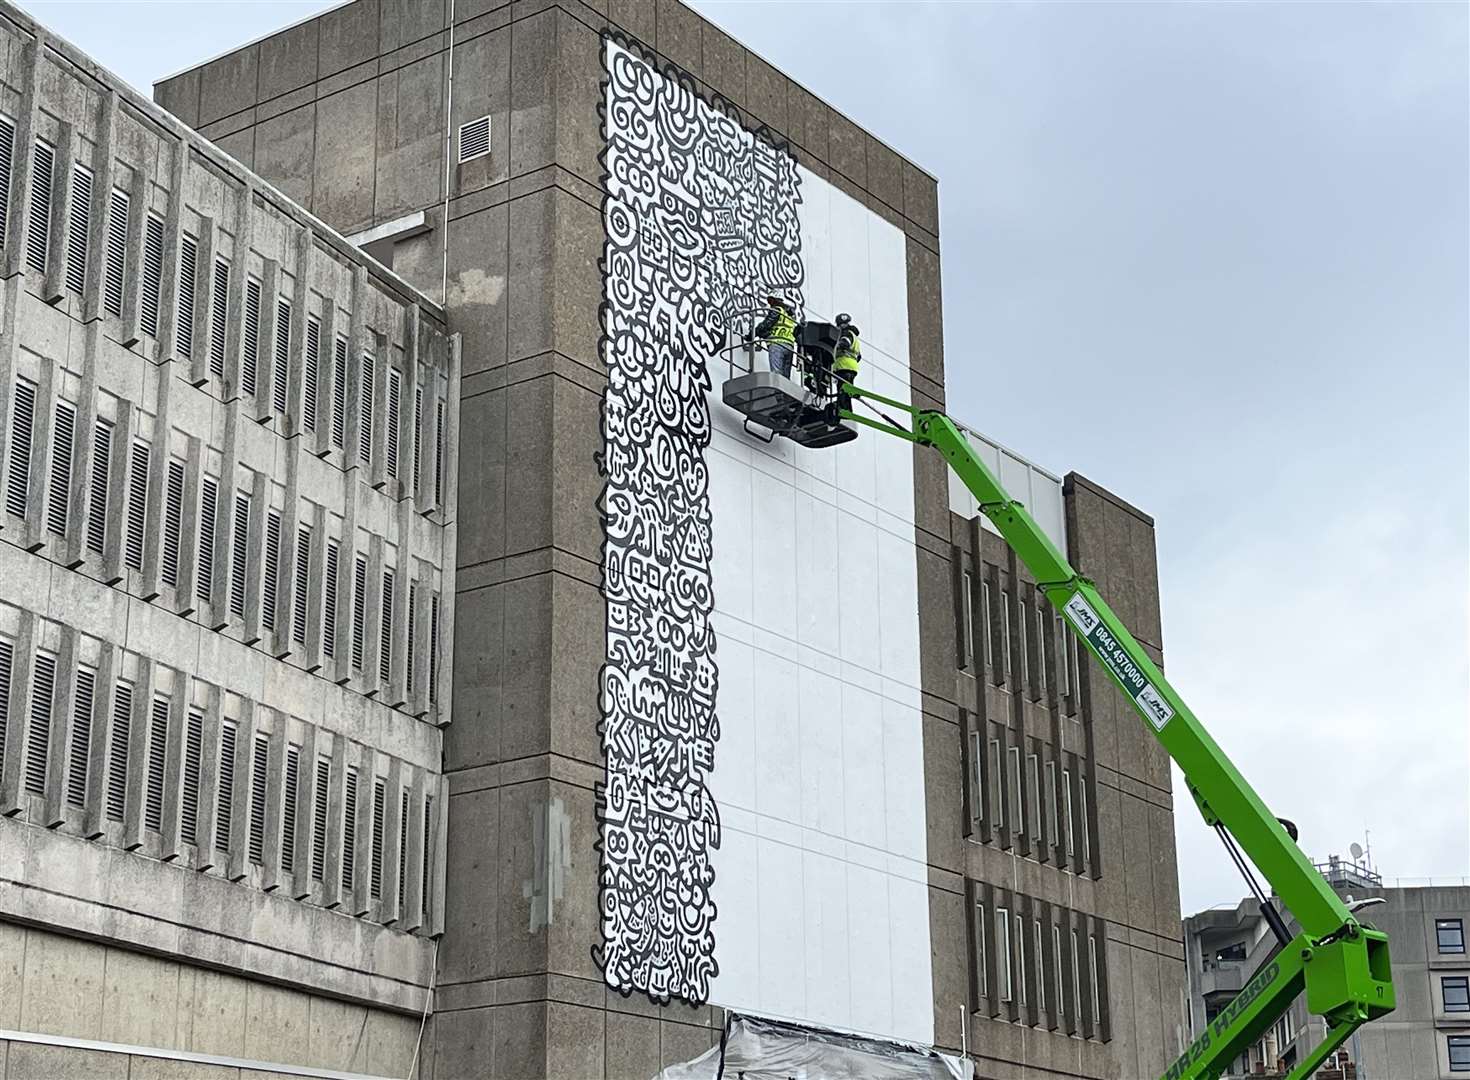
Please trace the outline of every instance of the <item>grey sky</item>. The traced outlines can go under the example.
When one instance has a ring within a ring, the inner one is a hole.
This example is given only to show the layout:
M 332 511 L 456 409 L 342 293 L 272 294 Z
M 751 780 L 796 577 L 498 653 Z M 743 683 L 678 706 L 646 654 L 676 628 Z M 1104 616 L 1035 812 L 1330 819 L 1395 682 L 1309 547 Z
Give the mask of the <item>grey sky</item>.
M 695 0 L 700 11 L 940 178 L 950 405 L 956 415 L 1054 471 L 1076 468 L 1157 517 L 1168 672 L 1185 697 L 1277 813 L 1298 820 L 1309 855 L 1343 852 L 1369 828 L 1375 857 L 1387 876 L 1470 875 L 1470 772 L 1466 616 L 1470 546 L 1470 221 L 1469 8 L 1460 4 L 783 4 Z M 34 14 L 146 91 L 153 79 L 331 5 L 320 3 L 112 3 L 27 3 Z M 1229 862 L 1178 787 L 1179 855 L 1185 913 L 1243 895 Z

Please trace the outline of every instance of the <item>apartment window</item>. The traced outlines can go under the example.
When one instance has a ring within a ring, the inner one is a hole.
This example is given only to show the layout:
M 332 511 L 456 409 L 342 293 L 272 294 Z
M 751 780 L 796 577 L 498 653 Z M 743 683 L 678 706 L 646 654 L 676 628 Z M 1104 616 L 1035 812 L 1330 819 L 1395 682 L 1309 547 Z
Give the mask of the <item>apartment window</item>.
M 241 393 L 251 399 L 256 395 L 259 357 L 259 343 L 261 292 L 260 282 L 253 278 L 248 278 L 246 284 L 240 384 Z
M 360 671 L 363 665 L 364 653 L 364 635 L 367 571 L 367 559 L 360 555 L 356 557 L 354 575 L 352 636 L 351 645 L 351 666 L 354 671 Z
M 1035 990 L 1038 1010 L 1046 1010 L 1045 981 L 1045 972 L 1042 922 L 1038 919 L 1033 919 L 1033 938 L 1034 970 L 1036 974 L 1036 986 Z
M 1021 674 L 1021 683 L 1023 690 L 1029 686 L 1030 678 L 1030 652 L 1028 644 L 1027 621 L 1027 605 L 1022 601 L 1017 607 L 1017 612 Z
M 990 781 L 991 819 L 993 827 L 998 833 L 1004 820 L 1003 805 L 1003 768 L 1000 741 L 993 737 L 989 741 L 990 757 Z
M 87 776 L 91 750 L 91 727 L 96 673 L 94 669 L 85 666 L 78 668 L 74 688 L 71 739 L 68 755 L 67 798 L 68 804 L 78 809 L 85 806 L 88 784 Z
M 405 661 L 405 693 L 412 695 L 414 687 L 415 627 L 417 582 L 410 581 L 409 585 L 406 614 L 407 626 L 407 647 Z
M 92 188 L 92 171 L 81 164 L 73 164 L 73 195 L 69 211 L 67 230 L 67 261 L 65 277 L 66 287 L 76 293 L 81 294 L 85 289 Z
M 294 743 L 287 747 L 286 755 L 282 810 L 281 865 L 286 872 L 294 872 L 296 818 L 299 784 L 299 769 L 300 747 Z
M 386 436 L 387 452 L 385 466 L 387 474 L 390 478 L 397 479 L 399 472 L 399 430 L 401 395 L 401 376 L 397 370 L 390 368 L 388 374 L 387 427 Z
M 127 515 L 124 555 L 125 564 L 137 571 L 142 571 L 143 562 L 149 480 L 149 472 L 151 455 L 149 444 L 139 438 L 132 446 L 129 486 L 129 503 Z
M 295 569 L 295 584 L 293 597 L 292 636 L 296 643 L 305 646 L 307 634 L 309 576 L 312 538 L 312 528 L 308 525 L 299 525 Z
M 1437 940 L 1438 952 L 1442 954 L 1463 954 L 1465 950 L 1463 926 L 1463 920 L 1457 919 L 1436 919 L 1435 924 Z
M 272 374 L 272 403 L 275 410 L 283 414 L 287 408 L 289 364 L 289 346 L 292 311 L 290 301 L 278 298 L 275 337 L 275 353 Z
M 6 511 L 13 515 L 24 519 L 27 511 L 32 444 L 37 388 L 33 383 L 20 379 L 15 384 L 6 493 Z
M 339 546 L 336 541 L 328 540 L 325 557 L 322 638 L 323 654 L 328 657 L 334 657 L 338 582 Z
M 412 483 L 416 492 L 422 479 L 421 462 L 423 407 L 423 387 L 416 387 L 414 397 Z
M 331 445 L 339 449 L 345 448 L 346 379 L 348 342 L 343 336 L 337 336 L 334 341 L 333 362 L 333 393 L 331 427 Z
M 1069 702 L 1068 715 L 1074 717 L 1078 716 L 1075 699 L 1075 689 L 1080 678 L 1080 667 L 1078 639 L 1074 633 L 1067 632 L 1065 638 L 1068 654 L 1068 663 L 1070 667 L 1070 676 L 1071 684 L 1074 688 L 1074 699 Z
M 1443 1011 L 1447 1013 L 1470 1013 L 1470 976 L 1441 976 Z
M 187 715 L 185 738 L 181 802 L 180 837 L 186 844 L 197 845 L 197 832 L 203 749 L 203 711 L 192 707 Z
M 982 753 L 983 749 L 982 734 L 979 728 L 981 721 L 972 717 L 972 726 L 968 734 L 969 742 L 969 759 L 970 778 L 974 793 L 972 812 L 974 818 L 978 821 L 986 821 L 988 813 L 985 770 L 984 770 Z
M 8 239 L 8 201 L 12 176 L 13 154 L 15 129 L 12 120 L 0 116 L 0 245 L 4 245 Z
M 1072 804 L 1071 773 L 1070 769 L 1063 769 L 1062 790 L 1062 803 L 1063 825 L 1065 836 L 1065 853 L 1070 858 L 1074 853 L 1074 834 Z
M 972 662 L 975 654 L 974 627 L 974 618 L 972 596 L 972 574 L 968 571 L 963 571 L 961 583 L 962 630 L 964 646 L 964 655 L 967 662 Z
M 56 406 L 49 485 L 49 497 L 47 513 L 47 525 L 49 530 L 59 536 L 65 536 L 69 517 L 69 500 L 74 450 L 76 410 L 74 406 L 59 400 Z
M 1085 777 L 1079 774 L 1079 826 L 1081 845 L 1081 854 L 1084 865 L 1090 864 L 1090 834 L 1088 814 L 1087 787 Z
M 231 613 L 236 617 L 243 619 L 245 615 L 249 545 L 249 523 L 251 507 L 250 495 L 237 492 L 233 528 L 232 560 L 229 604 Z
M 159 831 L 162 827 L 163 799 L 167 759 L 167 735 L 170 705 L 169 696 L 159 694 L 154 697 L 148 732 L 148 767 L 145 791 L 144 824 L 148 829 Z
M 175 588 L 178 582 L 185 473 L 184 462 L 172 458 L 168 463 L 166 483 L 165 512 L 162 557 L 162 576 L 165 584 Z
M 211 477 L 202 478 L 196 580 L 196 594 L 201 601 L 208 603 L 212 592 L 215 536 L 218 508 L 218 481 Z
M 436 405 L 435 486 L 435 504 L 443 507 L 444 449 L 446 435 L 445 430 L 445 404 L 440 400 Z
M 379 678 L 385 683 L 389 681 L 391 673 L 394 595 L 395 583 L 393 570 L 384 570 L 382 581 L 380 633 Z
M 1447 1035 L 1447 1044 L 1450 1072 L 1470 1072 L 1470 1035 Z
M 250 789 L 250 815 L 248 841 L 248 857 L 251 862 L 260 865 L 264 863 L 264 847 L 266 827 L 268 764 L 269 758 L 269 740 L 267 736 L 257 734 L 253 743 Z
M 1044 600 L 1038 599 L 1035 624 L 1037 631 L 1036 661 L 1039 687 L 1044 691 L 1048 683 L 1046 639 L 1046 629 L 1049 624 L 1046 614 Z
M 231 839 L 233 794 L 236 749 L 237 727 L 233 721 L 226 720 L 221 730 L 220 739 L 217 801 L 216 810 L 215 845 L 218 850 L 228 853 Z
M 984 904 L 977 899 L 975 903 L 975 915 L 974 928 L 975 948 L 974 963 L 976 974 L 976 985 L 979 996 L 988 996 L 989 988 L 985 960 L 985 945 L 986 909 Z
M 1022 784 L 1021 771 L 1021 757 L 1019 747 L 1012 746 L 1007 749 L 1008 769 L 1010 786 L 1009 791 L 1011 814 L 1011 832 L 1017 836 L 1023 832 L 1021 789 Z
M 317 419 L 320 355 L 320 321 L 316 316 L 309 316 L 305 334 L 305 357 L 303 371 L 302 425 L 304 429 L 312 432 L 316 431 Z
M 355 865 L 356 810 L 358 778 L 358 767 L 349 765 L 345 778 L 341 872 L 341 887 L 344 892 L 352 892 Z
M 1074 989 L 1074 1001 L 1079 1001 L 1083 992 L 1079 968 L 1080 960 L 1077 931 L 1071 930 L 1071 965 L 1072 985 Z M 1080 1004 L 1078 1010 L 1080 1014 Z
M 55 150 L 47 143 L 39 139 L 35 142 L 33 156 L 33 186 L 30 194 L 29 217 L 27 240 L 27 262 L 31 269 L 44 274 L 47 266 L 54 178 Z
M 431 703 L 436 703 L 438 698 L 438 674 L 439 653 L 438 648 L 440 599 L 438 595 L 433 594 L 430 601 L 429 658 L 428 656 L 429 673 L 428 697 Z
M 211 327 L 209 366 L 212 378 L 222 382 L 224 378 L 228 319 L 228 296 L 230 277 L 230 263 L 221 257 L 217 257 L 214 264 L 210 311 Z
M 984 662 L 987 670 L 994 668 L 993 647 L 991 635 L 992 630 L 990 614 L 990 587 L 987 581 L 982 580 L 981 591 L 982 648 L 984 656 Z
M 1024 959 L 1026 940 L 1024 932 L 1024 921 L 1022 916 L 1018 914 L 1014 916 L 1015 943 L 1014 950 L 1016 968 L 1017 1002 L 1019 1006 L 1023 1007 L 1027 1006 L 1027 983 Z
M 1069 636 L 1061 615 L 1056 613 L 1053 624 L 1053 638 L 1057 649 L 1056 676 L 1058 695 L 1066 695 L 1071 693 L 1070 665 L 1067 658 Z
M 1066 1014 L 1066 986 L 1063 976 L 1063 961 L 1060 928 L 1054 924 L 1053 929 L 1053 946 L 1054 974 L 1057 991 L 1057 1012 L 1059 1018 Z
M 1091 992 L 1092 1014 L 1095 1029 L 1100 1035 L 1101 1031 L 1100 1022 L 1101 1013 L 1100 1006 L 1100 984 L 1097 951 L 1097 941 L 1095 935 L 1089 934 L 1088 940 L 1090 988 Z M 1289 1022 L 1288 1018 L 1283 1018 L 1283 1023 L 1288 1025 L 1289 1031 Z M 1282 1045 L 1289 1041 L 1289 1037 L 1283 1039 Z
M 322 882 L 325 878 L 325 870 L 331 762 L 329 756 L 317 759 L 313 803 L 311 877 L 314 882 Z
M 1027 803 L 1029 820 L 1030 836 L 1033 842 L 1039 845 L 1042 839 L 1040 804 L 1040 778 L 1039 757 L 1035 754 L 1028 754 L 1027 763 L 1029 787 Z
M 1011 602 L 1009 592 L 1002 590 L 1002 682 L 1010 683 L 1011 652 Z
M 265 544 L 266 542 L 265 563 L 263 571 L 262 624 L 267 629 L 274 629 L 276 612 L 278 591 L 281 531 L 281 519 L 276 511 L 270 510 L 267 515 Z
M 177 354 L 186 359 L 191 355 L 193 342 L 198 249 L 197 239 L 185 234 L 181 240 L 175 336 Z M 215 367 L 211 361 L 211 374 Z
M 108 314 L 121 317 L 123 307 L 130 200 L 128 194 L 114 188 L 110 196 L 108 227 L 105 244 L 103 295 L 104 307 Z M 145 262 L 145 289 L 147 271 Z M 145 261 L 147 252 L 145 235 Z
M 374 780 L 371 844 L 370 894 L 373 899 L 380 899 L 382 888 L 383 866 L 383 850 L 386 796 L 385 781 L 379 778 Z
M 143 259 L 140 298 L 140 321 L 143 332 L 152 337 L 158 337 L 164 250 L 164 221 L 150 212 L 145 219 L 142 255 Z
M 997 907 L 995 915 L 995 939 L 997 954 L 997 974 L 1001 1002 L 1009 1002 L 1013 1000 L 1013 977 L 1010 923 L 1010 913 L 1007 908 Z
M 370 464 L 373 438 L 373 419 L 375 359 L 371 353 L 363 352 L 361 360 L 359 455 L 360 461 L 364 464 Z
M 1045 766 L 1045 791 L 1047 826 L 1047 834 L 1050 841 L 1054 846 L 1059 836 L 1057 814 L 1056 766 L 1054 762 L 1047 762 Z
M 90 501 L 87 525 L 87 542 L 90 549 L 100 555 L 104 550 L 109 497 L 109 486 L 113 425 L 107 421 L 98 419 L 93 434 L 93 451 L 92 472 L 90 480 Z
M 50 653 L 36 653 L 34 666 L 29 729 L 27 733 L 24 776 L 26 792 L 40 796 L 45 795 L 49 755 L 50 728 L 54 699 L 57 658 Z
M 124 819 L 128 757 L 128 749 L 130 738 L 133 684 L 125 680 L 118 680 L 114 690 L 111 740 L 108 749 L 108 770 L 106 800 L 106 813 L 109 820 L 120 821 Z

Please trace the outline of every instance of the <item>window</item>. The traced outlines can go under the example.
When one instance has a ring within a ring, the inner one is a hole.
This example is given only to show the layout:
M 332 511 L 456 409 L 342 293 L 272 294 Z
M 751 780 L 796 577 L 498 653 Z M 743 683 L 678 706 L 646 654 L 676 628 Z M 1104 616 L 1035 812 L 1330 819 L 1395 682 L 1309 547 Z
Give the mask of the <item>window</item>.
M 1465 950 L 1463 927 L 1462 919 L 1435 919 L 1438 953 L 1464 954 Z
M 435 481 L 434 485 L 435 499 L 436 504 L 442 506 L 443 498 L 445 427 L 445 402 L 439 401 L 436 406 Z
M 180 837 L 187 844 L 196 845 L 203 747 L 203 712 L 192 707 L 187 715 L 184 753 L 181 804 Z
M 1050 842 L 1054 847 L 1059 837 L 1057 813 L 1056 767 L 1054 762 L 1047 762 L 1045 766 L 1045 789 L 1047 828 L 1047 835 Z
M 355 864 L 356 811 L 358 776 L 358 770 L 356 766 L 348 766 L 345 780 L 341 872 L 341 889 L 348 893 L 352 892 Z
M 180 357 L 187 358 L 191 355 L 193 341 L 197 271 L 198 244 L 197 239 L 186 234 L 182 237 L 180 251 L 178 293 L 176 308 L 176 351 Z M 214 366 L 211 362 L 211 374 L 214 374 Z
M 1080 667 L 1078 639 L 1075 633 L 1067 632 L 1065 636 L 1068 655 L 1070 685 L 1075 688 L 1080 678 Z M 1074 688 L 1073 699 L 1068 702 L 1068 715 L 1075 718 L 1077 714 L 1077 707 Z
M 280 547 L 281 535 L 281 518 L 275 510 L 269 510 L 267 515 L 265 545 L 266 543 L 265 564 L 263 571 L 262 624 L 266 629 L 274 629 L 276 612 L 279 580 Z
M 961 587 L 962 629 L 964 647 L 964 655 L 967 662 L 972 661 L 975 654 L 974 627 L 972 593 L 972 574 L 968 571 L 962 571 Z
M 1040 804 L 1040 771 L 1038 754 L 1029 754 L 1027 758 L 1029 788 L 1027 801 L 1030 830 L 1030 837 L 1035 844 L 1040 845 L 1042 838 Z
M 1024 1008 L 1027 1004 L 1027 983 L 1024 958 L 1026 941 L 1024 930 L 1024 921 L 1022 915 L 1018 914 L 1014 916 L 1015 939 L 1015 946 L 1014 951 L 1017 982 L 1017 1004 Z
M 1074 1001 L 1080 1001 L 1083 992 L 1080 980 L 1078 937 L 1076 930 L 1071 930 L 1071 965 L 1072 985 L 1074 989 Z M 1078 1010 L 1080 1014 L 1080 1004 Z
M 106 814 L 109 819 L 121 822 L 124 818 L 132 704 L 132 684 L 125 680 L 118 680 L 114 692 L 111 740 L 108 749 L 108 769 L 106 803 Z
M 401 377 L 398 371 L 390 368 L 388 375 L 387 425 L 386 438 L 387 450 L 385 466 L 387 474 L 390 478 L 397 479 L 399 472 L 399 432 L 401 393 Z
M 24 778 L 26 792 L 40 796 L 45 796 L 49 756 L 50 727 L 54 699 L 57 657 L 48 653 L 36 653 L 34 666 L 29 729 L 27 733 Z
M 490 154 L 490 143 L 489 145 L 491 117 L 487 115 L 462 124 L 459 130 L 459 152 L 458 161 L 461 163 Z
M 375 899 L 380 898 L 382 889 L 383 865 L 383 845 L 384 837 L 386 792 L 384 779 L 378 778 L 374 780 L 371 844 L 370 895 Z
M 1017 608 L 1017 613 L 1022 689 L 1028 687 L 1030 679 L 1030 659 L 1028 643 L 1027 622 L 1027 605 L 1023 602 L 1019 602 Z
M 990 587 L 988 582 L 982 580 L 981 593 L 982 645 L 984 656 L 984 662 L 987 669 L 993 668 L 993 648 L 991 635 L 992 631 L 990 612 Z
M 359 554 L 356 558 L 354 574 L 352 634 L 351 647 L 351 669 L 358 672 L 362 669 L 364 657 L 364 633 L 367 573 L 367 560 Z
M 370 465 L 373 439 L 373 421 L 375 358 L 370 352 L 363 352 L 361 360 L 359 454 L 360 462 Z
M 6 494 L 6 511 L 12 515 L 24 518 L 27 510 L 32 442 L 36 400 L 36 385 L 22 379 L 15 383 Z
M 177 587 L 181 541 L 181 533 L 185 472 L 184 462 L 172 458 L 168 463 L 164 513 L 163 547 L 161 561 L 163 582 L 172 587 Z
M 1062 778 L 1062 805 L 1063 827 L 1065 835 L 1065 853 L 1070 858 L 1074 853 L 1074 832 L 1072 806 L 1071 773 L 1070 769 L 1063 769 Z
M 1037 630 L 1036 663 L 1038 674 L 1038 685 L 1044 691 L 1048 683 L 1046 639 L 1046 629 L 1049 624 L 1046 614 L 1044 600 L 1039 598 L 1036 609 L 1036 620 L 1035 625 Z
M 1441 976 L 1443 1011 L 1447 1013 L 1470 1013 L 1470 976 Z
M 145 791 L 144 824 L 150 830 L 161 831 L 162 821 L 165 774 L 167 763 L 167 735 L 170 705 L 170 699 L 165 695 L 159 694 L 154 697 L 148 733 L 148 767 Z
M 316 432 L 320 359 L 320 320 L 315 316 L 309 316 L 305 334 L 305 358 L 303 371 L 302 425 L 304 429 L 312 432 Z
M 49 498 L 47 514 L 47 525 L 49 530 L 59 536 L 65 536 L 69 517 L 69 500 L 74 448 L 76 408 L 65 401 L 58 401 L 56 408 L 49 482 Z
M 213 582 L 213 565 L 218 503 L 218 481 L 207 476 L 202 479 L 196 581 L 196 593 L 199 599 L 206 603 L 210 602 Z
M 92 191 L 92 171 L 81 164 L 73 164 L 73 190 L 67 225 L 67 260 L 65 276 L 66 287 L 77 294 L 83 293 L 85 288 Z
M 1008 768 L 1010 785 L 1009 792 L 1011 816 L 1011 833 L 1019 835 L 1024 829 L 1021 795 L 1022 780 L 1021 775 L 1021 759 L 1019 747 L 1012 746 L 1007 749 Z
M 1013 977 L 1010 934 L 1010 914 L 1008 909 L 1000 907 L 996 908 L 995 930 L 995 938 L 997 954 L 997 975 L 1001 1002 L 1009 1002 L 1013 1000 Z
M 229 605 L 231 613 L 236 617 L 243 619 L 245 615 L 249 545 L 249 525 L 251 502 L 249 494 L 237 492 L 233 533 L 232 560 Z
M 1081 844 L 1081 854 L 1084 865 L 1090 864 L 1090 834 L 1088 816 L 1087 787 L 1085 777 L 1079 775 L 1079 828 Z
M 273 408 L 278 412 L 283 413 L 287 410 L 291 319 L 292 312 L 290 302 L 284 299 L 277 299 L 277 318 L 275 334 L 275 352 L 271 386 Z
M 313 805 L 311 875 L 312 881 L 321 882 L 325 880 L 325 869 L 331 760 L 329 756 L 317 759 Z
M 123 307 L 130 201 L 129 194 L 114 188 L 111 192 L 105 250 L 103 296 L 104 307 L 108 314 L 121 317 Z M 147 257 L 147 238 L 145 234 L 145 261 Z M 145 288 L 147 271 L 145 262 Z
M 248 278 L 246 284 L 240 379 L 240 392 L 248 398 L 254 398 L 257 391 L 257 377 L 259 360 L 261 287 L 260 282 L 253 278 Z
M 347 340 L 341 336 L 336 336 L 334 343 L 332 385 L 333 393 L 331 427 L 331 445 L 339 449 L 345 448 L 346 377 L 347 371 Z
M 1046 1009 L 1045 983 L 1045 972 L 1042 925 L 1039 919 L 1033 919 L 1034 969 L 1036 976 L 1036 992 L 1037 1006 L 1040 1011 Z
M 312 530 L 310 525 L 299 525 L 298 530 L 298 537 L 295 568 L 295 584 L 293 597 L 292 636 L 296 643 L 305 646 L 307 633 L 309 576 L 312 536 Z
M 983 997 L 988 995 L 988 981 L 985 960 L 985 942 L 986 912 L 985 905 L 977 899 L 975 906 L 975 953 L 974 962 L 976 974 L 976 985 L 978 994 Z
M 1057 1013 L 1059 1017 L 1066 1015 L 1066 987 L 1063 977 L 1063 964 L 1060 929 L 1057 925 L 1052 926 L 1053 934 L 1053 944 L 1054 974 L 1057 991 Z
M 1090 986 L 1091 990 L 1092 1016 L 1096 1026 L 1099 1022 L 1101 1014 L 1100 1007 L 1100 982 L 1097 952 L 1097 943 L 1095 935 L 1088 935 L 1088 941 Z M 1289 1015 L 1282 1019 L 1289 1032 Z M 1290 1041 L 1289 1036 L 1282 1040 L 1282 1045 Z
M 145 219 L 142 256 L 143 260 L 140 299 L 140 321 L 143 332 L 152 337 L 158 337 L 164 250 L 164 222 L 157 215 L 149 213 Z
M 88 786 L 88 771 L 91 749 L 91 723 L 95 692 L 95 669 L 83 666 L 78 669 L 74 689 L 71 740 L 68 757 L 67 800 L 72 807 L 81 808 L 85 806 Z
M 440 599 L 438 594 L 431 595 L 430 607 L 429 655 L 428 659 L 429 667 L 429 680 L 428 693 L 431 704 L 437 702 L 438 694 L 438 680 L 437 676 L 439 657 L 438 649 L 439 633 L 439 621 Z
M 268 766 L 269 758 L 269 740 L 267 736 L 257 734 L 253 746 L 250 791 L 250 816 L 248 840 L 248 857 L 251 862 L 260 865 L 264 863 L 264 847 L 266 827 Z
M 1447 1044 L 1450 1072 L 1470 1072 L 1470 1035 L 1447 1035 Z
M 1069 638 L 1061 614 L 1055 614 L 1053 628 L 1054 641 L 1058 650 L 1056 656 L 1056 675 L 1057 687 L 1059 695 L 1068 695 L 1071 691 L 1070 667 L 1066 655 Z
M 991 820 L 993 827 L 998 833 L 1004 820 L 1003 793 L 1003 767 L 999 739 L 993 738 L 989 740 L 991 781 L 990 786 Z
M 237 727 L 233 721 L 226 720 L 221 730 L 220 737 L 218 781 L 215 836 L 215 846 L 219 851 L 228 853 L 230 847 Z
M 1011 652 L 1011 605 L 1010 594 L 1002 590 L 1002 653 L 1001 660 L 1002 666 L 1001 681 L 1008 684 L 1010 680 Z
M 973 816 L 978 822 L 987 820 L 988 801 L 985 783 L 986 779 L 982 756 L 983 744 L 979 718 L 972 718 L 972 726 L 969 734 L 970 778 L 974 792 L 972 811 Z
M 379 678 L 385 683 L 389 681 L 391 674 L 394 594 L 395 583 L 393 570 L 384 570 L 382 581 L 380 633 Z
M 13 122 L 8 118 L 0 117 L 0 246 L 8 241 L 8 201 L 12 176 L 13 154 L 15 128 Z
M 298 745 L 292 744 L 287 747 L 285 776 L 282 807 L 281 864 L 283 870 L 294 873 L 295 838 L 300 769 L 299 765 L 300 749 Z
M 129 486 L 129 494 L 124 553 L 126 565 L 137 571 L 143 570 L 143 564 L 150 462 L 150 446 L 141 439 L 135 441 L 132 447 Z
M 113 426 L 107 420 L 98 419 L 94 428 L 92 472 L 90 480 L 90 501 L 87 526 L 87 542 L 90 549 L 100 555 L 104 550 L 109 497 L 109 488 Z
M 322 637 L 323 654 L 328 657 L 334 657 L 338 580 L 339 546 L 336 541 L 329 540 L 326 549 L 324 573 L 324 589 Z
M 213 269 L 213 283 L 210 308 L 211 326 L 209 365 L 211 376 L 222 383 L 225 373 L 226 340 L 228 321 L 228 297 L 230 274 L 230 263 L 221 257 L 217 257 Z
M 39 139 L 35 142 L 33 157 L 33 186 L 30 194 L 29 217 L 27 240 L 27 262 L 31 269 L 44 274 L 47 267 L 54 175 L 55 156 L 54 147 Z

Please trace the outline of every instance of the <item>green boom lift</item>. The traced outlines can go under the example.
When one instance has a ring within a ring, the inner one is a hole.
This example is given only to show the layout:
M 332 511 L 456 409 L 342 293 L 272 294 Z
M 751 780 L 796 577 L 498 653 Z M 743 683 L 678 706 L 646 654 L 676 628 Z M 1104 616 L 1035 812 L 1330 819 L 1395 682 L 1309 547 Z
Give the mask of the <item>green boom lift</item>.
M 1215 828 L 1258 899 L 1280 947 L 1164 1074 L 1162 1080 L 1215 1080 L 1306 991 L 1308 1010 L 1326 1020 L 1327 1037 L 1290 1072 L 1287 1080 L 1306 1080 L 1358 1027 L 1393 1010 L 1395 1004 L 1387 935 L 1360 923 L 1298 847 L 1294 839 L 1238 771 L 1086 577 L 1079 575 L 1019 502 L 1010 497 L 955 423 L 940 411 L 916 408 L 846 382 L 842 387 L 855 404 L 863 400 L 877 418 L 839 408 L 829 360 L 837 331 L 828 323 L 806 323 L 802 328 L 797 360 L 807 375 L 802 385 L 773 372 L 756 371 L 729 379 L 723 388 L 724 401 L 765 429 L 809 447 L 831 446 L 856 437 L 855 423 L 939 451 L 1084 646 L 1091 652 L 1182 771 L 1207 824 Z M 1240 853 L 1248 855 L 1302 928 L 1294 938 L 1250 872 Z M 875 406 L 874 402 L 907 415 L 902 423 Z

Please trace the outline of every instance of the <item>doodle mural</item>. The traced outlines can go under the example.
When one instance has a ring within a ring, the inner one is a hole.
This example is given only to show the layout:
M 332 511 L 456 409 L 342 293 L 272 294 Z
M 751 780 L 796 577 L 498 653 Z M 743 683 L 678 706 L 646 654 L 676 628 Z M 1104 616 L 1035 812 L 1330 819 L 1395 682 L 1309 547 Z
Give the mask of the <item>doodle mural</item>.
M 601 739 L 607 770 L 598 794 L 601 943 L 593 950 L 608 985 L 625 994 L 642 991 L 657 1002 L 704 1003 L 716 973 L 712 854 L 721 840 L 719 813 L 707 786 L 720 733 L 710 559 L 713 536 L 705 452 L 711 439 L 711 364 L 724 344 L 732 313 L 751 309 L 766 290 L 778 286 L 799 290 L 802 280 L 798 171 L 793 158 L 702 98 L 682 74 L 654 64 L 611 36 L 605 40 L 604 152 L 603 355 L 609 377 L 602 408 L 605 538 L 602 575 L 607 612 L 606 659 L 601 682 Z

